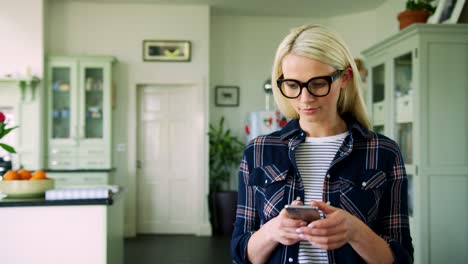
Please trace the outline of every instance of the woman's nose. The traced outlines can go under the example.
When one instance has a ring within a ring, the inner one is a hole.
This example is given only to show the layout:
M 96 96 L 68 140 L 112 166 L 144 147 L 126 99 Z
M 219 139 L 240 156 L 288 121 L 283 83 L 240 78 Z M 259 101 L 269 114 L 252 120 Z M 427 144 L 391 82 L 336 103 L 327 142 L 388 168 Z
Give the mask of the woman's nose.
M 316 97 L 309 92 L 307 88 L 304 87 L 302 90 L 302 91 L 299 97 L 298 97 L 301 102 L 315 101 L 316 99 Z

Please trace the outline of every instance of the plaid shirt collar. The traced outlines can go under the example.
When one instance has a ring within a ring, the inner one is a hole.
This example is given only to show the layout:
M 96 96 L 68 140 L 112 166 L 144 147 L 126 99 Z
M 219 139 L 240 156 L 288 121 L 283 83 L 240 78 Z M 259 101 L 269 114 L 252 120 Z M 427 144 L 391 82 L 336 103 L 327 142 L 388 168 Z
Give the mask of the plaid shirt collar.
M 342 115 L 343 120 L 345 121 L 348 127 L 348 131 L 351 136 L 355 130 L 357 132 L 361 135 L 366 138 L 371 138 L 372 136 L 370 131 L 362 126 L 357 121 L 352 115 L 346 113 Z M 298 134 L 304 132 L 300 127 L 299 123 L 299 119 L 293 119 L 282 129 L 280 131 L 280 137 L 282 140 L 286 140 L 294 137 Z

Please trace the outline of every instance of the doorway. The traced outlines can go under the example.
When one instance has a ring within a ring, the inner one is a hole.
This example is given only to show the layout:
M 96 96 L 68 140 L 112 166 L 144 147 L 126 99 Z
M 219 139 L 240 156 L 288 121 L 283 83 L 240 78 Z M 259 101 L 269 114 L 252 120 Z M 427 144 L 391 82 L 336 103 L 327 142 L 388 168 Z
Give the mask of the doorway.
M 175 85 L 151 85 L 139 87 L 138 92 L 137 150 L 137 166 L 138 174 L 136 190 L 137 206 L 137 233 L 166 234 L 198 234 L 202 220 L 204 208 L 203 169 L 204 158 L 202 153 L 204 132 L 203 121 L 203 105 L 197 94 L 197 86 L 185 84 Z

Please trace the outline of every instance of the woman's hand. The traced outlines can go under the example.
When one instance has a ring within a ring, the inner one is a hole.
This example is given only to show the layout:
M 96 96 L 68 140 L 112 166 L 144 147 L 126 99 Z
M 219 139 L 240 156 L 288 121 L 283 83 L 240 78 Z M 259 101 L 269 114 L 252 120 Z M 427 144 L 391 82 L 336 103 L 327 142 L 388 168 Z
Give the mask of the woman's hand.
M 326 218 L 314 221 L 303 227 L 297 228 L 296 231 L 300 238 L 309 242 L 316 247 L 327 250 L 332 250 L 342 246 L 353 239 L 361 221 L 346 211 L 321 202 L 314 201 L 310 204 L 316 206 L 326 215 Z
M 269 240 L 274 241 L 280 243 L 284 245 L 292 245 L 302 240 L 296 230 L 301 227 L 305 227 L 307 225 L 306 221 L 289 218 L 287 213 L 285 209 L 282 209 L 279 215 L 272 219 L 262 226 L 263 231 L 267 234 Z M 291 205 L 302 205 L 302 202 L 298 201 L 293 201 Z

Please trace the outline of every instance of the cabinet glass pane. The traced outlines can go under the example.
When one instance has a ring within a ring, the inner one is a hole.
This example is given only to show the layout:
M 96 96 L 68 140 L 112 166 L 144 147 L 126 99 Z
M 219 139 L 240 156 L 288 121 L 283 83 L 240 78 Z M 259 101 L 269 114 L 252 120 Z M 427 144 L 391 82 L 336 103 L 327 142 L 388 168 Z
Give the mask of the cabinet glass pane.
M 414 190 L 413 179 L 413 175 L 409 174 L 407 175 L 408 179 L 408 210 L 409 216 L 413 216 L 414 197 Z
M 405 164 L 412 164 L 413 162 L 413 124 L 411 123 L 400 123 L 396 125 L 397 132 L 397 138 Z
M 384 88 L 385 80 L 385 68 L 383 64 L 372 68 L 372 92 L 373 90 L 372 97 L 372 103 L 376 103 L 384 101 L 385 87 Z
M 68 67 L 53 67 L 52 70 L 51 85 L 50 89 L 52 89 L 52 138 L 56 139 L 65 138 L 70 138 L 70 128 L 71 124 L 70 113 L 70 100 L 71 92 L 72 87 L 70 86 L 71 74 L 71 69 Z
M 412 59 L 411 52 L 395 59 L 394 63 L 395 67 L 395 94 L 396 98 L 412 94 Z
M 378 132 L 382 134 L 384 130 L 382 125 L 385 124 L 385 118 L 386 112 L 384 99 L 385 95 L 385 67 L 383 64 L 372 68 L 372 99 L 372 123 L 376 126 L 382 126 Z
M 85 68 L 85 114 L 85 138 L 103 138 L 103 68 Z

